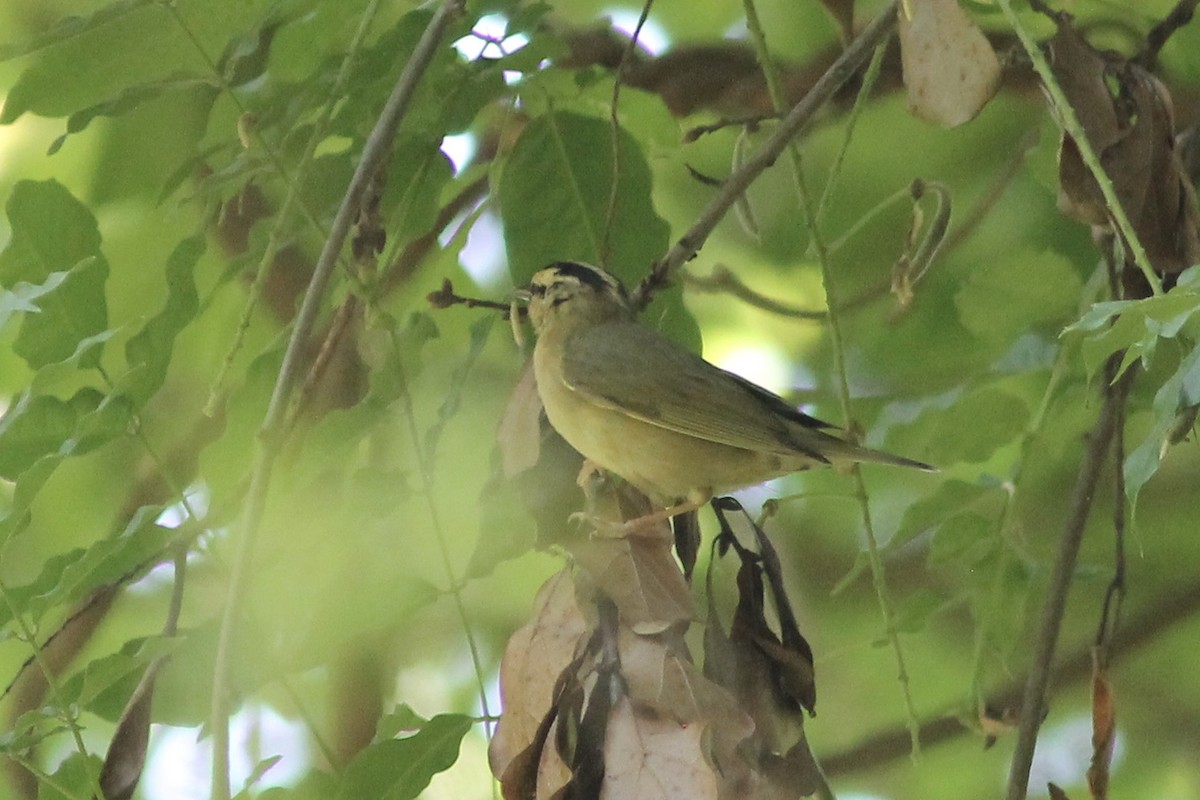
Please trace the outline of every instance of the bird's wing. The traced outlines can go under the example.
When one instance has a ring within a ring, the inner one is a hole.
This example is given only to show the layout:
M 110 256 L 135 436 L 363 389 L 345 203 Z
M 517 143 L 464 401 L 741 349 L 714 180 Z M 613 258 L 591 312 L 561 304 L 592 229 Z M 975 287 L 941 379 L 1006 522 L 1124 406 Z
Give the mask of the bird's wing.
M 564 342 L 563 380 L 570 389 L 591 402 L 663 428 L 713 442 L 746 449 L 785 454 L 804 453 L 820 461 L 828 461 L 818 448 L 821 441 L 831 438 L 816 429 L 832 427 L 798 411 L 775 394 L 711 364 L 664 337 L 636 323 L 621 321 L 580 328 Z

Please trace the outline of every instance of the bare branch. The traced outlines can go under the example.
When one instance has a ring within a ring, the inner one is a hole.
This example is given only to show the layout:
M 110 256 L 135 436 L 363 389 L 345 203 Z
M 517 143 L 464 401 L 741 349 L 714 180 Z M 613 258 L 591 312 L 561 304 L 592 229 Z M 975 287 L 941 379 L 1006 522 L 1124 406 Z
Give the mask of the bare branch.
M 1134 371 L 1129 369 L 1119 381 L 1106 383 L 1103 406 L 1084 452 L 1077 479 L 1068 503 L 1068 510 L 1056 560 L 1047 590 L 1030 670 L 1024 690 L 1017 741 L 1010 770 L 1007 800 L 1024 800 L 1027 794 L 1029 775 L 1038 733 L 1046 708 L 1046 692 L 1055 649 L 1085 527 L 1097 489 L 1101 470 L 1107 459 Z M 1124 355 L 1122 350 L 1111 357 L 1107 374 L 1111 378 Z
M 1188 586 L 1169 594 L 1131 618 L 1113 636 L 1109 643 L 1110 662 L 1121 656 L 1128 655 L 1151 643 L 1160 635 L 1174 626 L 1194 618 L 1200 611 L 1200 586 Z M 845 750 L 822 756 L 820 763 L 829 775 L 844 775 L 864 772 L 877 766 L 908 756 L 910 751 L 910 738 L 906 728 L 900 725 L 881 731 Z M 1050 684 L 1052 688 L 1063 687 L 1089 677 L 1092 669 L 1092 644 L 1086 645 L 1060 660 L 1052 671 Z M 947 715 L 925 721 L 921 726 L 920 736 L 924 749 L 951 741 L 973 730 L 957 716 Z M 1012 708 L 1021 702 L 1026 680 L 1023 676 L 989 695 L 988 707 L 999 709 Z
M 633 301 L 637 307 L 644 308 L 655 291 L 666 285 L 672 274 L 697 253 L 721 220 L 738 199 L 767 167 L 771 166 L 791 141 L 812 119 L 815 114 L 862 65 L 870 56 L 878 45 L 892 33 L 896 24 L 897 0 L 892 0 L 822 76 L 804 98 L 793 107 L 770 138 L 757 153 L 732 174 L 702 212 L 695 223 L 654 267 L 634 293 Z

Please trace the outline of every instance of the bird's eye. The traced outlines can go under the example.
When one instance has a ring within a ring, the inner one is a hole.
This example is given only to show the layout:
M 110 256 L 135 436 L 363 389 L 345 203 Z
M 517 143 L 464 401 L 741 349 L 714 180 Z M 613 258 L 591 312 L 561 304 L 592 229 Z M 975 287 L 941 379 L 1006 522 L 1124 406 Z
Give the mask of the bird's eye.
M 546 286 L 539 284 L 531 284 L 529 290 L 530 294 L 533 296 L 543 296 L 546 292 Z

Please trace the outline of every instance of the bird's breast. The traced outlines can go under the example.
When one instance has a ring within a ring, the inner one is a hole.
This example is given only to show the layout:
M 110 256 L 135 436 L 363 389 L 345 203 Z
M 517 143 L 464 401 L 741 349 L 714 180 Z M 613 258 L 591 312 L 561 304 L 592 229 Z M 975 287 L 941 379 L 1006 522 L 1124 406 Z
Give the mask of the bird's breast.
M 570 445 L 591 461 L 623 478 L 659 502 L 668 503 L 691 495 L 724 492 L 756 484 L 802 467 L 775 454 L 743 449 L 698 438 L 639 419 L 606 404 L 599 404 L 572 390 L 562 381 L 561 356 L 551 341 L 539 341 L 534 356 L 535 377 L 549 422 Z

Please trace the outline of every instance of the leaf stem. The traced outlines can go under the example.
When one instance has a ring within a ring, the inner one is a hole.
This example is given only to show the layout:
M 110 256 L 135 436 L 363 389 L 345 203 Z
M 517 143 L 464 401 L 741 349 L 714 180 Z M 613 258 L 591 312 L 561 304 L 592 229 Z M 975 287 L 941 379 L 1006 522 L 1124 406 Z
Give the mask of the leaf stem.
M 852 418 L 851 398 L 846 365 L 844 338 L 838 313 L 831 258 L 818 223 L 818 210 L 806 185 L 800 151 L 790 138 L 786 144 L 798 198 L 811 235 L 811 244 L 819 261 L 829 311 L 828 326 L 834 358 L 841 411 L 849 429 Z M 853 470 L 854 496 L 859 504 L 873 583 L 886 633 L 897 664 L 897 678 L 902 691 L 913 756 L 919 754 L 919 722 L 912 696 L 906 661 L 900 641 L 870 507 L 869 495 L 860 469 L 856 465 Z M 769 57 L 765 37 L 753 0 L 743 0 L 749 30 L 776 109 L 782 111 L 784 101 L 775 68 Z M 872 50 L 878 55 L 878 43 Z M 884 11 L 894 17 L 895 12 Z

